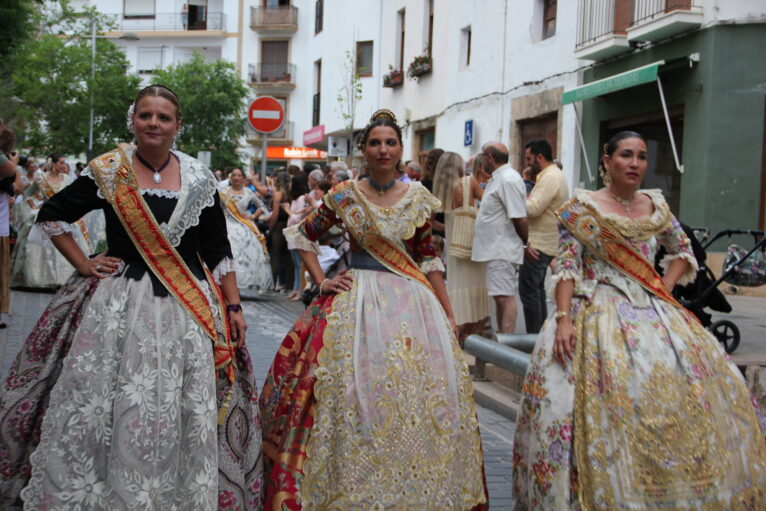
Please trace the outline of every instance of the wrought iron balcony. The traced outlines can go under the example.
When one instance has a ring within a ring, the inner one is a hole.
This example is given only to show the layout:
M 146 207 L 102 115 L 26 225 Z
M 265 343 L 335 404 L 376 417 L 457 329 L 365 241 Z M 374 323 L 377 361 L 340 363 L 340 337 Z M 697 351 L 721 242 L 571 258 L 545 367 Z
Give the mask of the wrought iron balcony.
M 210 31 L 224 31 L 226 27 L 225 13 L 219 12 L 208 12 L 203 16 L 177 12 L 170 13 L 156 13 L 144 15 L 128 15 L 120 14 L 113 17 L 120 31 L 132 32 L 141 31 L 187 31 L 191 32 Z
M 284 31 L 293 32 L 297 31 L 298 15 L 298 8 L 294 6 L 264 6 L 260 7 L 251 7 L 251 21 L 250 25 L 253 30 L 260 31 Z
M 702 0 L 580 0 L 578 15 L 577 38 L 575 53 L 577 57 L 596 60 L 610 57 L 628 51 L 630 40 L 657 40 L 700 25 L 702 14 L 699 4 Z
M 255 65 L 249 65 L 249 79 L 253 86 L 257 88 L 270 89 L 286 89 L 291 90 L 295 88 L 295 65 L 287 63 L 272 64 L 264 63 L 260 63 Z

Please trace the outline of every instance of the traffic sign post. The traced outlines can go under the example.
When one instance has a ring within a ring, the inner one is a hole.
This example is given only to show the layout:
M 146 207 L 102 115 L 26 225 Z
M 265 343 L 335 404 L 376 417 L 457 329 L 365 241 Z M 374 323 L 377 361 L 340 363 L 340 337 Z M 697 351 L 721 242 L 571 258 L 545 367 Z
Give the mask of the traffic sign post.
M 280 129 L 284 122 L 284 109 L 281 103 L 271 96 L 261 96 L 252 101 L 248 108 L 248 121 L 251 127 L 256 131 L 262 134 L 261 181 L 265 183 L 265 179 L 267 163 L 268 134 L 276 131 Z

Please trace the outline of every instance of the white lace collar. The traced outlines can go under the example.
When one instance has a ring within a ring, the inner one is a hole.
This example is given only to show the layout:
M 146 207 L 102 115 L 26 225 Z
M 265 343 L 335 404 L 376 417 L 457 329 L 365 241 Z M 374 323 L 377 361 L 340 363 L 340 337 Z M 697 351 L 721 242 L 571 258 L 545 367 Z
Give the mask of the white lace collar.
M 146 195 L 164 198 L 173 199 L 178 199 L 180 195 L 180 190 L 170 190 L 154 188 L 141 188 L 140 191 L 142 195 Z

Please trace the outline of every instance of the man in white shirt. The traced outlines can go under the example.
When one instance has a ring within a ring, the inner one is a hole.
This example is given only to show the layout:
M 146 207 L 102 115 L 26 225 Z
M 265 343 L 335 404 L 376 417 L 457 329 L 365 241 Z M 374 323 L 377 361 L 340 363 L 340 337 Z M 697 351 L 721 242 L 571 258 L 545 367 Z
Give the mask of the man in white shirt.
M 488 157 L 492 171 L 491 178 L 486 187 L 477 216 L 472 254 L 472 260 L 486 263 L 487 286 L 489 294 L 495 300 L 497 311 L 498 333 L 513 333 L 515 329 L 517 310 L 515 296 L 518 290 L 518 268 L 524 261 L 524 249 L 527 239 L 527 225 L 525 203 L 525 186 L 519 173 L 508 164 L 508 148 L 500 142 L 489 142 L 483 146 L 482 151 Z

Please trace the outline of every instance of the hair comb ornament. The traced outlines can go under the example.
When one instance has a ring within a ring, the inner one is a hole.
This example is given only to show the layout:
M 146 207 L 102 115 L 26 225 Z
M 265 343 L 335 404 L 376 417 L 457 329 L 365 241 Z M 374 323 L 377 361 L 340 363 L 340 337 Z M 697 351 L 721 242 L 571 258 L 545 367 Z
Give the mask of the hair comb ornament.
M 387 119 L 394 123 L 398 125 L 397 120 L 393 112 L 388 109 L 380 109 L 373 113 L 370 119 L 370 123 L 371 123 L 380 119 Z

